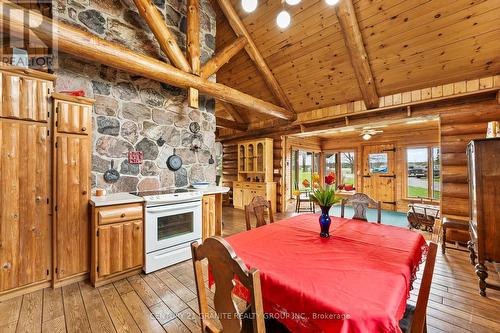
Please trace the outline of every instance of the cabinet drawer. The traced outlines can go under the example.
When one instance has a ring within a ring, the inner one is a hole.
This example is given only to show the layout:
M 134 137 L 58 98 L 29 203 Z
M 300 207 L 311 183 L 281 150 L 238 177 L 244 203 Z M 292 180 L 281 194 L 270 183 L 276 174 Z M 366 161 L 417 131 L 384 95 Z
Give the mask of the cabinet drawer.
M 98 221 L 99 225 L 121 222 L 132 220 L 143 220 L 143 209 L 142 204 L 135 204 L 133 205 L 128 205 L 114 206 L 99 208 L 98 215 Z

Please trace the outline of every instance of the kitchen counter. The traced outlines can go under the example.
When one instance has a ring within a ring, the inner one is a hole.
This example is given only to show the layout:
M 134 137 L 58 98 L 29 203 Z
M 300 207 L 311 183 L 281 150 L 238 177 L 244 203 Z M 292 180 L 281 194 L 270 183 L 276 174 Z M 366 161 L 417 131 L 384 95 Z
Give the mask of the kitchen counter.
M 98 207 L 116 205 L 134 203 L 144 202 L 144 198 L 128 193 L 125 192 L 121 193 L 114 193 L 103 196 L 92 196 L 90 202 L 93 206 Z
M 221 194 L 226 193 L 228 192 L 230 188 L 228 187 L 218 186 L 214 185 L 210 185 L 206 188 L 202 189 L 194 189 L 193 187 L 194 190 L 199 191 L 203 193 L 203 195 L 217 194 Z

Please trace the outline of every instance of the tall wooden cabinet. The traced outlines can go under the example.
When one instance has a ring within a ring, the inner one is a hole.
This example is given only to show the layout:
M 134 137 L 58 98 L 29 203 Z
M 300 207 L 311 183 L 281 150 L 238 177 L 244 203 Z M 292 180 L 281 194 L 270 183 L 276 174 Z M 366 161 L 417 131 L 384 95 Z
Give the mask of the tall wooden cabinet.
M 273 180 L 273 140 L 269 138 L 263 138 L 261 139 L 239 142 L 237 155 L 238 161 L 238 181 L 233 182 L 233 205 L 235 208 L 244 209 L 245 205 L 249 204 L 255 196 L 261 196 L 271 201 L 273 211 L 276 211 L 276 184 Z
M 482 296 L 486 296 L 486 288 L 490 288 L 500 290 L 500 286 L 491 284 L 486 281 L 488 274 L 484 261 L 496 262 L 500 262 L 500 170 L 499 166 L 500 156 L 500 138 L 493 139 L 475 140 L 470 142 L 467 149 L 469 182 L 470 223 L 469 228 L 471 241 L 469 243 L 469 249 L 471 253 L 471 262 L 475 263 L 476 257 L 478 262 L 475 266 L 477 275 L 479 278 L 479 289 Z
M 92 100 L 53 93 L 55 75 L 0 64 L 0 94 L 1 98 L 0 121 L 0 299 L 66 281 L 71 281 L 73 277 L 83 278 L 89 270 L 89 231 L 88 202 L 90 190 L 91 127 Z
M 51 113 L 49 98 L 55 77 L 49 74 L 26 70 L 21 71 L 17 69 L 2 65 L 0 69 L 0 94 L 2 98 L 0 113 L 0 296 L 27 288 L 32 289 L 48 286 L 52 277 L 51 254 L 51 235 L 50 231 L 52 198 L 51 191 L 51 125 L 49 121 Z
M 55 200 L 54 213 L 55 217 L 54 222 L 54 286 L 65 281 L 69 282 L 84 277 L 90 270 L 90 221 L 88 204 L 91 192 L 90 175 L 92 150 L 91 133 L 91 120 L 93 100 L 87 98 L 75 97 L 53 93 L 55 114 L 53 118 L 54 124 L 54 146 L 55 150 L 54 165 L 54 194 Z

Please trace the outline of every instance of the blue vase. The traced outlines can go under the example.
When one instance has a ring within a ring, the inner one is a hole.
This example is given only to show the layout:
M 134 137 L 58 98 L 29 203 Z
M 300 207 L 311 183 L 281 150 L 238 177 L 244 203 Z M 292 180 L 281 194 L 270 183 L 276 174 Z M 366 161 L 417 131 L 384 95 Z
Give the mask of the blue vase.
M 320 237 L 325 238 L 330 238 L 329 229 L 331 223 L 331 219 L 329 215 L 329 211 L 331 207 L 332 206 L 320 206 L 322 212 L 320 218 L 319 216 L 320 229 L 321 227 Z

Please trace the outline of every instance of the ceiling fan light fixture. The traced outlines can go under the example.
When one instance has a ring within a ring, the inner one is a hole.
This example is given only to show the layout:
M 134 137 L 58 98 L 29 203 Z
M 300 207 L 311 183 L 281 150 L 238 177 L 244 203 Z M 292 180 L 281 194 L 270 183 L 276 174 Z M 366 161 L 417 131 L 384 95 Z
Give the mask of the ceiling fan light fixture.
M 325 1 L 328 5 L 332 6 L 336 5 L 339 1 L 340 0 L 325 0 Z
M 300 0 L 285 0 L 285 2 L 289 5 L 293 6 L 298 4 L 302 1 Z
M 241 4 L 243 9 L 247 12 L 249 13 L 254 11 L 257 7 L 258 3 L 258 0 L 242 0 Z
M 279 28 L 284 29 L 288 27 L 291 21 L 291 17 L 289 13 L 285 10 L 283 10 L 277 15 L 276 22 Z
M 370 140 L 371 139 L 371 135 L 367 133 L 363 134 L 362 138 L 365 140 Z

